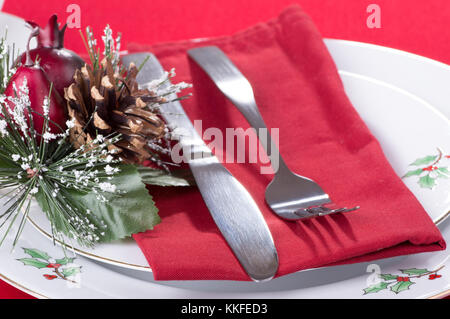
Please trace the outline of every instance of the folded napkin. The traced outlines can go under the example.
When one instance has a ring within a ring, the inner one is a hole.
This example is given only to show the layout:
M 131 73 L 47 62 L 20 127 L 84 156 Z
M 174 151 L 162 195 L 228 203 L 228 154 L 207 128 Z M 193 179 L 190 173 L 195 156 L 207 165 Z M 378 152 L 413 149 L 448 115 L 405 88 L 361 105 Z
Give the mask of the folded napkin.
M 216 45 L 224 51 L 249 80 L 255 90 L 255 97 L 263 117 L 270 128 L 279 128 L 279 145 L 281 153 L 293 171 L 316 180 L 339 206 L 359 205 L 361 210 L 343 215 L 327 216 L 304 221 L 291 222 L 283 220 L 274 215 L 264 200 L 264 190 L 273 176 L 260 174 L 261 163 L 225 163 L 226 168 L 247 188 L 258 204 L 273 235 L 280 262 L 278 276 L 309 268 L 339 263 L 350 263 L 415 253 L 445 249 L 445 243 L 440 233 L 420 204 L 395 173 L 386 159 L 379 145 L 347 98 L 335 66 L 313 22 L 298 6 L 287 8 L 277 19 L 228 37 L 152 45 L 129 45 L 130 52 L 149 51 L 154 53 L 166 69 L 176 68 L 177 80 L 194 83 L 194 96 L 182 103 L 191 120 L 202 120 L 203 128 L 216 127 L 221 129 L 242 127 L 246 130 L 249 126 L 237 109 L 227 101 L 209 79 L 185 54 L 188 49 L 199 46 Z M 189 280 L 206 279 L 249 280 L 210 216 L 209 212 L 196 188 L 169 188 L 151 187 L 163 221 L 154 230 L 134 235 L 135 239 L 145 255 L 157 280 Z M 211 187 L 222 187 L 213 183 Z
M 129 52 L 149 51 L 155 54 L 166 69 L 176 67 L 176 80 L 194 83 L 193 96 L 182 103 L 191 120 L 202 120 L 203 128 L 216 127 L 221 129 L 242 127 L 246 129 L 250 126 L 236 108 L 229 103 L 200 68 L 187 58 L 186 51 L 192 47 L 215 45 L 221 48 L 249 80 L 255 90 L 255 99 L 269 128 L 279 128 L 279 150 L 291 169 L 318 182 L 339 206 L 361 205 L 361 209 L 352 213 L 322 217 L 304 221 L 291 222 L 283 220 L 274 215 L 264 200 L 264 190 L 273 176 L 260 174 L 261 163 L 224 163 L 233 175 L 246 187 L 258 204 L 274 237 L 280 264 L 277 277 L 303 269 L 339 263 L 350 263 L 415 253 L 445 249 L 445 243 L 440 233 L 420 204 L 395 173 L 386 159 L 379 145 L 347 98 L 335 66 L 313 22 L 298 6 L 287 8 L 277 19 L 228 37 L 152 45 L 129 44 Z M 192 280 L 205 279 L 250 280 L 220 233 L 196 188 L 173 188 L 149 187 L 161 212 L 162 223 L 153 230 L 133 236 L 147 258 L 157 280 Z M 213 183 L 211 187 L 222 187 Z

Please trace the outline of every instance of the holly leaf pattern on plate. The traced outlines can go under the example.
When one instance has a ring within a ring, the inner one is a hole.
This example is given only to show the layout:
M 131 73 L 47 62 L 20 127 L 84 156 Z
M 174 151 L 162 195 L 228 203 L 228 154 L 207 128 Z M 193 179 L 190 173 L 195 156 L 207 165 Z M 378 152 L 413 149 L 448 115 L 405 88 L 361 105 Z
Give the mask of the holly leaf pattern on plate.
M 44 262 L 34 258 L 24 258 L 20 259 L 16 259 L 21 262 L 25 265 L 32 266 L 40 269 L 42 268 L 46 268 L 48 264 L 49 263 Z
M 450 176 L 450 172 L 448 168 L 446 167 L 438 167 L 436 171 L 438 175 L 438 177 L 445 178 L 449 178 Z
M 437 148 L 438 152 L 438 155 L 431 155 L 420 158 L 409 165 L 412 166 L 417 166 L 417 167 L 408 171 L 404 174 L 402 178 L 407 178 L 413 176 L 419 177 L 418 184 L 423 188 L 432 190 L 437 184 L 439 179 L 446 179 L 450 178 L 450 171 L 448 166 L 442 166 L 450 159 L 450 155 L 446 155 L 440 148 Z
M 431 280 L 442 277 L 443 276 L 437 273 L 446 266 L 442 265 L 440 267 L 433 270 L 431 270 L 424 268 L 414 268 L 400 269 L 402 275 L 388 274 L 379 274 L 379 277 L 385 281 L 381 282 L 368 287 L 368 288 L 363 289 L 364 295 L 371 293 L 377 293 L 383 290 L 389 290 L 397 294 L 403 291 L 409 290 L 410 286 L 415 283 L 415 280 L 427 278 Z
M 401 178 L 404 178 L 412 176 L 417 176 L 419 175 L 424 171 L 420 168 L 415 170 L 409 171 Z
M 397 283 L 391 287 L 391 291 L 395 292 L 397 294 L 405 290 L 408 290 L 411 285 L 414 284 L 413 282 L 409 281 L 402 281 Z
M 50 274 L 44 274 L 42 276 L 48 280 L 60 279 L 75 283 L 77 282 L 69 278 L 81 273 L 81 266 L 73 264 L 76 257 L 68 257 L 66 256 L 62 258 L 54 259 L 45 252 L 35 249 L 23 248 L 25 253 L 31 256 L 34 256 L 34 258 L 28 258 L 16 259 L 21 262 L 26 266 L 31 266 L 40 269 L 45 269 L 54 273 Z
M 401 269 L 400 271 L 404 274 L 406 274 L 410 276 L 417 275 L 421 275 L 427 273 L 429 273 L 429 270 L 425 269 L 412 268 L 408 269 Z
M 72 263 L 73 263 L 73 262 L 75 258 L 72 258 L 67 257 L 60 259 L 56 259 L 55 262 L 56 264 L 65 265 Z
M 424 175 L 419 179 L 419 183 L 421 187 L 431 189 L 436 185 L 436 180 L 428 175 Z
M 370 286 L 368 288 L 362 289 L 364 290 L 364 294 L 375 293 L 379 292 L 380 291 L 388 288 L 389 284 L 390 283 L 385 282 L 381 282 Z
M 382 278 L 382 279 L 387 281 L 388 280 L 396 280 L 397 278 L 397 276 L 396 275 L 388 274 L 380 274 L 380 278 Z
M 69 267 L 71 268 L 66 268 L 62 270 L 62 273 L 65 278 L 70 277 L 75 275 L 79 273 L 80 273 L 81 270 L 80 267 Z
M 24 252 L 34 258 L 37 258 L 42 259 L 48 261 L 51 257 L 46 253 L 37 249 L 33 249 L 23 248 Z
M 422 158 L 417 159 L 417 160 L 410 164 L 410 166 L 417 166 L 426 165 L 431 163 L 437 159 L 438 157 L 438 155 L 429 155 L 431 156 L 426 156 Z

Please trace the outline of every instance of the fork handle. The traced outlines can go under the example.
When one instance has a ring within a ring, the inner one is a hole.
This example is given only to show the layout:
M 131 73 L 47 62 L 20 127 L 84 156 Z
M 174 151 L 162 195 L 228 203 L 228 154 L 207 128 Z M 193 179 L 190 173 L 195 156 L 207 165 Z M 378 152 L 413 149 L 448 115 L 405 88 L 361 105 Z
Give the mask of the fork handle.
M 265 149 L 267 154 L 271 161 L 272 167 L 276 175 L 279 170 L 289 170 L 289 169 L 282 157 L 277 146 L 272 137 L 259 111 L 258 107 L 255 102 L 245 103 L 234 101 L 230 99 L 231 101 L 238 109 L 243 115 L 249 123 L 255 130 L 258 138 L 261 143 Z
M 240 111 L 255 130 L 259 140 L 265 149 L 271 161 L 273 170 L 276 174 L 280 170 L 288 169 L 280 154 L 276 144 L 275 144 L 259 111 L 254 98 L 253 90 L 251 85 L 245 77 L 227 56 L 218 47 L 212 46 L 195 48 L 188 51 L 188 55 L 208 74 L 219 89 Z

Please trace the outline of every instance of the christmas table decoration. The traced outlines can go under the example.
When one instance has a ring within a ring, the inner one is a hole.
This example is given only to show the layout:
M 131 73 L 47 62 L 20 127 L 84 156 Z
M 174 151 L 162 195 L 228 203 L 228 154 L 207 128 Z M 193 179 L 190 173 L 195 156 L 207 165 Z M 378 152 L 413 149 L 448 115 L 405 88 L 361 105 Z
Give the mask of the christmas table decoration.
M 2 79 L 0 90 L 0 189 L 4 190 L 2 197 L 7 199 L 0 216 L 1 245 L 16 223 L 17 229 L 13 245 L 17 243 L 27 221 L 32 199 L 36 200 L 51 224 L 53 239 L 66 244 L 73 239 L 84 246 L 91 247 L 100 242 L 107 242 L 127 237 L 133 234 L 151 229 L 160 222 L 158 210 L 145 184 L 186 186 L 190 184 L 186 172 L 176 175 L 169 171 L 170 162 L 160 158 L 170 153 L 171 131 L 158 114 L 160 105 L 169 101 L 166 96 L 190 86 L 184 83 L 173 85 L 163 91 L 159 86 L 175 75 L 174 71 L 167 72 L 162 80 L 149 84 L 148 88 L 140 89 L 135 80 L 140 68 L 133 65 L 127 70 L 122 66 L 119 58 L 120 36 L 114 41 L 111 28 L 106 27 L 103 38 L 104 48 L 102 56 L 90 28 L 87 29 L 87 45 L 92 64 L 86 64 L 74 53 L 63 48 L 63 38 L 65 27 L 59 30 L 55 14 L 50 19 L 48 24 L 43 30 L 33 22 L 29 22 L 32 29 L 25 53 L 21 55 L 16 65 L 12 66 L 13 54 L 4 37 L 0 40 L 0 75 Z M 38 37 L 38 47 L 30 51 L 29 44 L 33 37 Z M 149 161 L 155 162 L 155 168 L 140 166 Z

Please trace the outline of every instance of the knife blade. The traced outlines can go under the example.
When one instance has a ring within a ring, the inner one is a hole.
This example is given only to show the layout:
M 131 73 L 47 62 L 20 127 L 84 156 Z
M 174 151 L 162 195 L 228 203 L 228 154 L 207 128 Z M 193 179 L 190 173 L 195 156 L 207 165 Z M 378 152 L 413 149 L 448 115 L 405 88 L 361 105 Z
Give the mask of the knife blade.
M 190 150 L 184 156 L 188 162 L 197 185 L 208 208 L 218 228 L 242 266 L 251 279 L 255 281 L 264 281 L 272 279 L 278 270 L 278 257 L 272 236 L 260 210 L 251 196 L 239 181 L 227 170 L 211 152 L 193 126 L 179 101 L 175 101 L 161 105 L 161 113 L 166 122 L 176 128 L 182 128 L 184 134 L 179 137 L 179 142 L 184 150 Z M 164 74 L 164 70 L 155 56 L 150 53 L 137 53 L 124 56 L 122 60 L 125 67 L 132 62 L 139 66 L 148 57 L 148 61 L 144 64 L 137 77 L 138 84 L 143 86 L 153 80 L 161 78 Z M 168 96 L 171 101 L 176 96 Z

